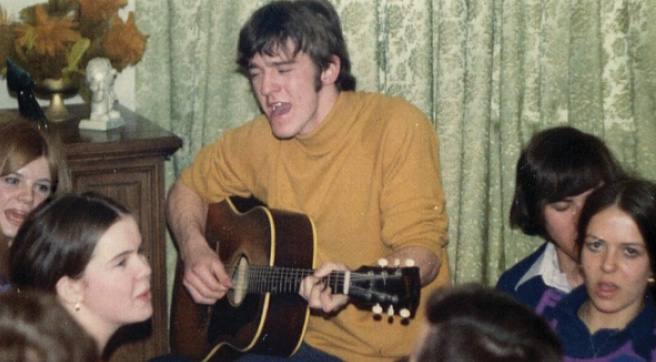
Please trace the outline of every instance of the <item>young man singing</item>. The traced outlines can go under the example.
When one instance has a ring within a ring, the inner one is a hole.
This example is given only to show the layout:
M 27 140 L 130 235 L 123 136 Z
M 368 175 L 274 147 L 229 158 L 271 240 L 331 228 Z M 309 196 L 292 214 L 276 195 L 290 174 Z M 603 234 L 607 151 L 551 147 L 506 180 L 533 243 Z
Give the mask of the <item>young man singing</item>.
M 191 166 L 185 170 L 171 189 L 168 202 L 168 220 L 177 242 L 185 268 L 184 285 L 197 303 L 211 304 L 224 297 L 233 286 L 223 264 L 209 247 L 203 235 L 208 204 L 222 201 L 230 196 L 254 196 L 272 208 L 301 212 L 310 216 L 315 225 L 317 270 L 302 281 L 299 292 L 313 310 L 301 348 L 290 359 L 301 360 L 392 361 L 410 353 L 418 329 L 424 319 L 423 307 L 418 308 L 415 317 L 403 324 L 400 319 L 375 318 L 369 310 L 360 309 L 344 295 L 336 294 L 319 279 L 334 270 L 353 270 L 362 265 L 374 265 L 381 257 L 393 263 L 410 259 L 420 268 L 422 295 L 427 296 L 436 287 L 451 283 L 446 251 L 447 225 L 441 181 L 437 136 L 431 124 L 421 112 L 403 99 L 356 91 L 339 18 L 333 7 L 325 1 L 280 1 L 270 3 L 257 10 L 241 29 L 238 48 L 238 63 L 249 77 L 252 88 L 263 114 L 250 122 L 223 135 L 217 142 L 202 149 Z M 246 360 L 257 360 L 260 356 L 248 355 Z

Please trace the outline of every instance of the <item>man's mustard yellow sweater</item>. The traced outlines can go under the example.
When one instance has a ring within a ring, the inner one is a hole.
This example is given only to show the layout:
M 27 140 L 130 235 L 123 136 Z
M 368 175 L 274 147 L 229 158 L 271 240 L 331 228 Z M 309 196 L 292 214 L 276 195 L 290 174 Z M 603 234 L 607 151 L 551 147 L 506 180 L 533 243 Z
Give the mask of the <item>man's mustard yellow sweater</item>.
M 342 92 L 333 108 L 313 133 L 282 141 L 274 137 L 265 116 L 260 116 L 250 122 L 223 135 L 220 140 L 202 149 L 193 164 L 182 173 L 182 181 L 208 202 L 218 202 L 232 195 L 246 196 L 253 195 L 271 207 L 306 213 L 311 217 L 316 227 L 317 249 L 317 266 L 326 261 L 339 261 L 354 269 L 362 265 L 373 265 L 379 259 L 404 246 L 421 245 L 433 250 L 442 262 L 438 277 L 422 290 L 422 301 L 415 317 L 405 324 L 397 317 L 391 323 L 387 318 L 375 319 L 370 311 L 360 309 L 350 304 L 333 317 L 311 316 L 304 340 L 310 345 L 348 361 L 392 361 L 410 353 L 419 327 L 425 319 L 423 302 L 435 287 L 451 283 L 446 250 L 447 224 L 441 180 L 437 136 L 431 124 L 421 112 L 404 100 L 383 95 L 358 92 Z

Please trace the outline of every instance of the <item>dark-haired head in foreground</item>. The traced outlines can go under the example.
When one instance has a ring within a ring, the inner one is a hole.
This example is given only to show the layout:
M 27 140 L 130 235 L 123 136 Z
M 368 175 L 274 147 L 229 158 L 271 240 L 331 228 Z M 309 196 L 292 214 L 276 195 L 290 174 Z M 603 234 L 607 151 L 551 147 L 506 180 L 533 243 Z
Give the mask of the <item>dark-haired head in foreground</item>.
M 76 322 L 60 304 L 54 295 L 41 292 L 21 292 L 12 291 L 0 294 L 0 362 L 97 362 L 99 357 L 95 342 Z
M 511 362 L 561 362 L 561 345 L 558 338 L 543 318 L 505 294 L 492 288 L 476 284 L 466 284 L 458 286 L 441 288 L 432 294 L 426 307 L 428 321 L 420 336 L 410 361 L 453 362 L 460 361 Z

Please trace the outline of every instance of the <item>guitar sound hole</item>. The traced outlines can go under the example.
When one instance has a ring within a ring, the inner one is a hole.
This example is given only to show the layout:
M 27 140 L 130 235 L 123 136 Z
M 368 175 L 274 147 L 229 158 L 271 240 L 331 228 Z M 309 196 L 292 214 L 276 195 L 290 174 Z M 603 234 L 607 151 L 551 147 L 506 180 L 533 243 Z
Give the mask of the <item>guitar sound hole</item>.
M 248 293 L 249 268 L 248 261 L 244 256 L 241 256 L 232 275 L 233 289 L 230 291 L 229 296 L 231 303 L 235 306 L 240 305 Z

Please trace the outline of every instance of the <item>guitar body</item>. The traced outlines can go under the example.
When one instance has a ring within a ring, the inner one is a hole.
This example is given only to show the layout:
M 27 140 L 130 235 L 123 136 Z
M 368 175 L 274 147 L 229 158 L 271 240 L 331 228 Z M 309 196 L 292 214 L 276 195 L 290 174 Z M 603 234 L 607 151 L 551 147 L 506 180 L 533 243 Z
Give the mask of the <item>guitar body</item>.
M 174 351 L 191 359 L 217 361 L 229 360 L 243 352 L 287 356 L 293 354 L 300 346 L 308 320 L 309 312 L 306 301 L 296 293 L 276 294 L 271 293 L 238 295 L 231 291 L 213 306 L 196 304 L 182 284 L 184 269 L 179 260 L 174 285 L 174 295 L 171 312 L 171 346 Z M 314 267 L 315 232 L 312 222 L 306 215 L 257 206 L 253 207 L 241 205 L 232 198 L 220 203 L 209 205 L 206 238 L 211 247 L 216 251 L 227 270 L 233 277 L 233 283 L 239 278 L 236 269 L 228 267 L 244 264 L 310 269 Z

